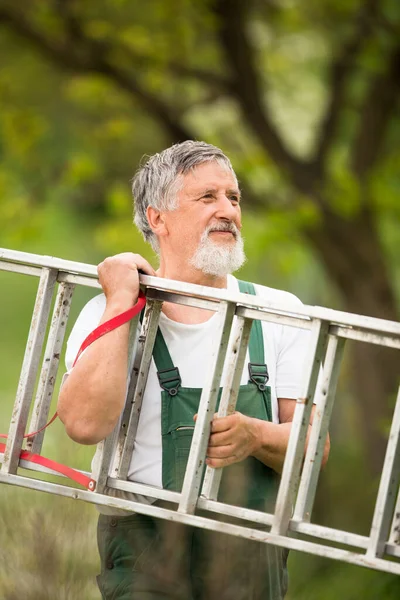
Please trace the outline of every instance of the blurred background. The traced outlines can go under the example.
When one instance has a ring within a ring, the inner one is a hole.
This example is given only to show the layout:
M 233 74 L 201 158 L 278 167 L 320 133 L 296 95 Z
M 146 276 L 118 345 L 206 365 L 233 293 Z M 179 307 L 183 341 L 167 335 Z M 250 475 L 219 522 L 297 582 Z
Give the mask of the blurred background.
M 132 225 L 130 181 L 143 156 L 185 139 L 200 139 L 220 146 L 231 158 L 243 191 L 244 234 L 248 259 L 239 276 L 269 286 L 289 290 L 308 303 L 394 320 L 399 320 L 400 274 L 400 3 L 396 0 L 181 0 L 86 0 L 32 0 L 22 3 L 0 0 L 0 246 L 95 264 L 113 252 L 132 251 L 142 254 L 156 266 L 156 258 Z M 331 426 L 332 456 L 321 478 L 313 521 L 367 535 L 399 379 L 399 361 L 397 352 L 350 341 L 347 347 Z M 99 597 L 95 582 L 98 565 L 95 543 L 96 510 L 91 506 L 3 485 L 0 489 L 0 599 L 5 600 L 93 600 Z M 400 598 L 400 578 L 292 551 L 288 600 L 389 600 Z M 0 433 L 8 428 L 36 291 L 36 278 L 0 272 Z M 46 434 L 45 455 L 88 469 L 92 450 L 68 442 L 59 423 L 55 423 Z M 80 288 L 75 295 L 70 320 L 71 324 L 92 292 Z

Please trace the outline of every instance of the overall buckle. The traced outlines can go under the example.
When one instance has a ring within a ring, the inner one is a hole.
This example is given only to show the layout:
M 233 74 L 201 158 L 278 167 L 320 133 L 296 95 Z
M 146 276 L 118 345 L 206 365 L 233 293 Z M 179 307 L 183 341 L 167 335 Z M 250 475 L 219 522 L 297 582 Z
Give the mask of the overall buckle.
M 269 379 L 269 375 L 267 365 L 264 363 L 248 363 L 249 374 L 250 380 L 258 387 L 259 391 L 265 391 L 267 386 L 266 385 Z
M 175 396 L 181 386 L 181 378 L 178 367 L 174 367 L 172 368 L 158 371 L 157 375 L 161 388 L 169 393 L 170 396 Z

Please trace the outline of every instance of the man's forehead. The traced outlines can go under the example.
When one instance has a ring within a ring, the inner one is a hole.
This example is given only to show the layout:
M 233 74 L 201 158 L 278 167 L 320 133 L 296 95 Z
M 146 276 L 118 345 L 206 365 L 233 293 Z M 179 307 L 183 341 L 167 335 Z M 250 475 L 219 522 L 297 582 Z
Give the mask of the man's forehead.
M 194 191 L 206 189 L 216 189 L 223 187 L 238 191 L 239 192 L 237 180 L 234 174 L 230 169 L 222 167 L 217 163 L 204 163 L 192 169 L 187 173 L 183 175 L 183 187 Z

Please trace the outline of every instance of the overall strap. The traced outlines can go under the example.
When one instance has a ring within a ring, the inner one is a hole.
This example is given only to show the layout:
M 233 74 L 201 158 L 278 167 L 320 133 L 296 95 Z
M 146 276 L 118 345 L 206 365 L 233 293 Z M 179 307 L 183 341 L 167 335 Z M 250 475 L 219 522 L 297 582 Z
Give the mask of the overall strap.
M 171 396 L 176 395 L 181 385 L 181 380 L 179 369 L 175 367 L 160 329 L 158 327 L 153 352 L 153 356 L 157 370 L 157 374 L 161 388 L 167 391 Z M 252 326 L 249 343 L 249 353 L 250 361 L 248 365 L 249 373 L 249 380 L 257 385 L 260 391 L 264 391 L 269 378 L 267 366 L 265 362 L 262 326 L 260 320 L 254 320 Z M 240 292 L 255 295 L 255 289 L 253 283 L 238 280 Z M 140 319 L 143 320 L 143 312 Z
M 158 326 L 153 351 L 153 357 L 157 370 L 157 374 L 161 388 L 167 391 L 172 396 L 176 395 L 181 385 L 181 379 L 179 369 L 174 365 L 163 336 L 159 327 Z M 141 323 L 143 320 L 143 311 L 140 317 Z
M 267 366 L 265 362 L 264 343 L 262 329 L 262 325 L 260 320 L 254 320 L 252 325 L 249 343 L 249 353 L 250 361 L 248 366 L 249 372 L 249 380 L 256 384 L 260 391 L 264 391 L 269 378 Z M 253 295 L 257 295 L 253 283 L 238 280 L 240 293 L 247 293 Z

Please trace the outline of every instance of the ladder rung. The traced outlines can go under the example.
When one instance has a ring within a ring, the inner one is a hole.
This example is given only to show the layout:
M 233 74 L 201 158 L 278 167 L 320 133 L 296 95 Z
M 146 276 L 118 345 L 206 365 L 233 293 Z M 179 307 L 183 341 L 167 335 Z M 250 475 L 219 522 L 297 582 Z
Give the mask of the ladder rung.
M 162 301 L 150 300 L 147 304 L 143 320 L 143 324 L 138 342 L 138 348 L 136 356 L 136 361 L 131 372 L 132 384 L 129 389 L 126 405 L 131 410 L 128 423 L 124 414 L 121 426 L 121 432 L 117 452 L 117 460 L 120 453 L 120 461 L 117 468 L 119 477 L 123 479 L 127 478 L 132 453 L 134 445 L 141 408 L 149 370 L 152 359 L 152 354 L 158 327 L 162 305 Z
M 219 418 L 227 415 L 232 414 L 235 410 L 243 367 L 245 362 L 247 349 L 249 341 L 252 321 L 241 317 L 236 317 L 232 326 L 231 339 L 231 344 L 228 349 L 226 361 L 227 366 L 226 379 L 224 382 L 218 413 Z M 204 479 L 201 495 L 207 499 L 216 500 L 221 480 L 222 473 L 222 469 L 214 469 L 207 466 Z
M 56 270 L 43 269 L 40 277 L 36 299 L 25 353 L 11 422 L 9 430 L 2 470 L 3 473 L 15 473 L 18 466 L 19 456 L 22 446 L 23 438 L 26 428 L 30 406 L 32 399 L 36 378 L 50 310 L 52 297 L 57 274 Z
M 396 494 L 399 489 L 400 477 L 400 387 L 399 387 L 396 404 L 389 437 L 375 508 L 370 534 L 370 539 L 367 551 L 368 556 L 374 556 L 382 557 L 385 551 L 386 542 L 389 536 L 392 521 L 396 521 L 400 526 L 400 515 L 393 514 L 396 500 Z
M 194 512 L 199 492 L 200 484 L 204 468 L 210 430 L 210 424 L 216 409 L 217 398 L 228 345 L 230 332 L 235 310 L 235 304 L 231 303 L 221 302 L 219 307 L 215 332 L 215 342 L 210 359 L 211 369 L 207 374 L 201 395 L 199 408 L 182 489 L 182 497 L 178 507 L 179 512 L 188 513 Z
M 75 285 L 63 283 L 59 286 L 55 303 L 49 332 L 41 370 L 37 392 L 29 427 L 29 432 L 37 431 L 45 425 L 48 419 L 51 401 L 58 370 L 62 347 Z M 40 454 L 42 446 L 45 431 L 43 430 L 37 434 L 32 438 L 27 439 L 27 449 L 33 453 Z
M 309 521 L 311 516 L 323 455 L 332 410 L 335 396 L 338 377 L 343 354 L 345 341 L 329 335 L 327 351 L 323 366 L 323 375 L 319 377 L 316 393 L 316 400 L 314 416 L 298 492 L 296 505 L 293 518 L 300 521 Z
M 272 528 L 272 533 L 282 535 L 287 531 L 295 498 L 297 492 L 301 465 L 303 460 L 306 437 L 318 378 L 321 365 L 324 359 L 327 346 L 329 323 L 317 320 L 312 325 L 308 356 L 304 365 L 304 375 L 303 392 L 301 398 L 297 401 L 292 423 L 290 436 L 287 449 L 279 488 L 277 496 L 274 522 Z

